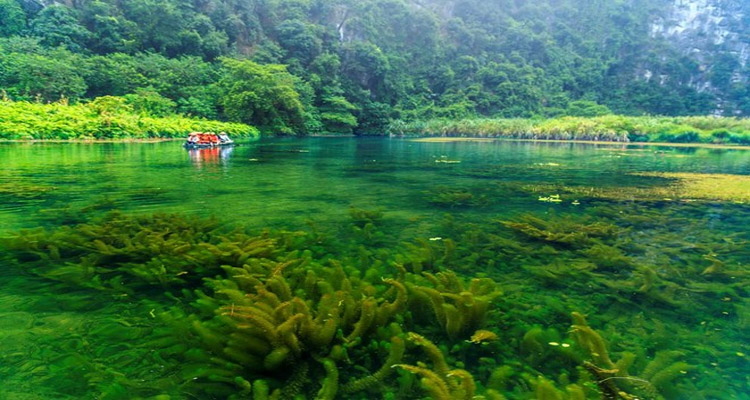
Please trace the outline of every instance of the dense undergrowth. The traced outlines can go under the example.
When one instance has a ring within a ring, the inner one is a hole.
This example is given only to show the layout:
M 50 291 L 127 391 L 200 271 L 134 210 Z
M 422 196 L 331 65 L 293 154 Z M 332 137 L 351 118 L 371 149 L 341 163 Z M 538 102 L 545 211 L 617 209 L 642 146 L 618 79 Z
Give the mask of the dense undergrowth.
M 715 143 L 728 144 L 750 144 L 750 120 L 732 118 L 710 117 L 646 117 L 607 115 L 595 117 L 565 117 L 550 119 L 477 119 L 455 120 L 434 120 L 411 122 L 393 121 L 386 132 L 392 135 L 440 136 L 565 140 L 585 140 L 627 142 Z
M 394 224 L 381 211 L 352 209 L 350 222 L 327 228 L 311 225 L 307 231 L 270 230 L 253 232 L 183 215 L 130 216 L 116 212 L 96 217 L 80 214 L 56 228 L 23 231 L 2 241 L 7 263 L 14 270 L 57 283 L 56 290 L 78 290 L 76 297 L 61 293 L 54 300 L 68 308 L 116 310 L 109 320 L 85 333 L 66 338 L 63 352 L 50 359 L 49 350 L 11 353 L 0 368 L 2 374 L 32 376 L 43 369 L 51 381 L 75 368 L 87 371 L 81 379 L 55 381 L 60 394 L 111 399 L 138 398 L 289 399 L 415 399 L 543 399 L 730 398 L 743 392 L 748 348 L 742 337 L 748 326 L 748 246 L 740 231 L 703 229 L 698 205 L 678 204 L 666 209 L 631 204 L 634 212 L 622 215 L 619 202 L 579 197 L 591 207 L 592 216 L 529 213 L 505 220 L 460 223 L 448 214 L 431 239 L 393 241 L 401 222 Z M 453 205 L 442 190 L 426 196 L 426 204 L 450 209 L 479 207 L 508 194 L 499 186 L 481 202 L 466 202 L 466 196 L 482 197 L 468 189 Z M 710 218 L 740 226 L 746 206 L 730 205 L 714 210 Z M 111 299 L 99 304 L 94 299 L 77 306 L 82 295 L 96 299 L 97 293 Z
M 120 97 L 99 97 L 91 103 L 72 105 L 62 102 L 46 104 L 27 102 L 0 101 L 0 139 L 59 139 L 63 140 L 74 139 L 139 139 L 185 137 L 190 131 L 224 131 L 235 137 L 255 137 L 259 134 L 256 128 L 244 124 L 219 122 L 186 117 L 178 115 L 154 116 L 138 113 Z

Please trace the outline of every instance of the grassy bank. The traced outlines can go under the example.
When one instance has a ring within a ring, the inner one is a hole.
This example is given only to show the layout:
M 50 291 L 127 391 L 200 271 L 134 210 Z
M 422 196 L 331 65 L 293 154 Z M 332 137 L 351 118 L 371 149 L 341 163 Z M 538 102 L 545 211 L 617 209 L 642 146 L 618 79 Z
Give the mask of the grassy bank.
M 552 140 L 582 140 L 628 142 L 708 143 L 750 145 L 750 119 L 706 117 L 635 117 L 609 115 L 598 117 L 564 117 L 544 120 L 514 119 L 431 120 L 411 122 L 395 121 L 390 124 L 387 131 L 390 135 L 413 136 L 477 137 Z
M 260 134 L 257 129 L 249 125 L 190 118 L 178 115 L 171 115 L 158 117 L 136 112 L 118 97 L 102 97 L 90 103 L 73 105 L 62 102 L 46 104 L 23 102 L 0 101 L 0 139 L 11 140 L 68 140 L 95 139 L 100 140 L 145 139 L 181 137 L 192 131 L 224 131 L 235 137 L 256 137 Z

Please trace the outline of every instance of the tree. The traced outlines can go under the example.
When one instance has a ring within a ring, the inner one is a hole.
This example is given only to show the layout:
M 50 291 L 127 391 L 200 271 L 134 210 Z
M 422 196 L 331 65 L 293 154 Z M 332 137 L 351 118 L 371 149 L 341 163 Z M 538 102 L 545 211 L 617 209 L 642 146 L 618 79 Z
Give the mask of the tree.
M 302 21 L 296 20 L 288 20 L 280 24 L 277 28 L 279 42 L 283 48 L 287 50 L 288 56 L 296 58 L 304 64 L 308 63 L 318 55 L 321 51 L 321 44 L 320 40 L 315 34 L 309 25 Z
M 605 115 L 612 114 L 612 111 L 606 106 L 597 104 L 596 102 L 583 100 L 574 101 L 569 104 L 567 109 L 565 110 L 565 114 L 570 116 L 585 117 L 593 117 Z
M 139 89 L 134 93 L 130 94 L 124 96 L 126 103 L 132 107 L 134 111 L 148 115 L 157 117 L 161 117 L 174 114 L 176 107 L 176 103 L 173 101 L 160 95 L 160 94 L 149 88 Z
M 319 108 L 324 131 L 331 133 L 351 134 L 358 124 L 356 117 L 351 113 L 358 109 L 345 98 L 341 96 L 327 96 L 322 99 L 322 104 Z
M 225 114 L 232 120 L 246 123 L 256 126 L 264 132 L 284 134 L 305 134 L 304 108 L 300 99 L 300 95 L 295 89 L 296 78 L 288 72 L 285 66 L 275 64 L 261 65 L 251 61 L 222 58 L 224 74 L 219 84 L 223 93 L 220 102 L 224 109 Z
M 21 34 L 26 27 L 26 15 L 16 0 L 0 0 L 0 36 L 4 37 Z
M 69 50 L 75 52 L 83 52 L 85 48 L 85 44 L 92 34 L 86 28 L 79 24 L 75 10 L 62 5 L 53 5 L 43 9 L 31 23 L 31 34 L 40 38 L 40 42 L 44 45 L 52 47 L 63 46 Z
M 0 87 L 4 88 L 11 97 L 17 100 L 32 100 L 55 101 L 59 100 L 63 97 L 74 100 L 79 99 L 85 94 L 87 86 L 83 78 L 75 67 L 77 58 L 73 57 L 61 50 L 57 52 L 51 57 L 35 54 L 9 53 L 0 58 Z

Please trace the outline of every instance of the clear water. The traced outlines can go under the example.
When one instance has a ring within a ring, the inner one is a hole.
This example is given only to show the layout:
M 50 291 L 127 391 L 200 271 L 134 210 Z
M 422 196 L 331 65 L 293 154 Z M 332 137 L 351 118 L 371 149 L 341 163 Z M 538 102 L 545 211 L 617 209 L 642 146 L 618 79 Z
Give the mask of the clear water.
M 423 251 L 445 252 L 448 240 L 456 244 L 456 255 L 435 261 L 432 272 L 450 269 L 463 278 L 484 277 L 494 279 L 502 295 L 494 299 L 482 327 L 498 337 L 483 344 L 467 343 L 470 334 L 447 338 L 440 326 L 412 318 L 408 309 L 394 321 L 429 338 L 442 349 L 451 367 L 470 371 L 477 385 L 476 395 L 500 393 L 509 398 L 546 398 L 538 376 L 544 376 L 562 392 L 567 385 L 577 384 L 588 398 L 598 398 L 613 381 L 618 389 L 653 398 L 750 398 L 750 245 L 750 206 L 732 201 L 640 200 L 640 192 L 671 184 L 667 179 L 636 175 L 643 172 L 672 172 L 750 175 L 750 151 L 601 145 L 488 142 L 427 143 L 407 140 L 310 138 L 264 140 L 227 149 L 188 152 L 177 143 L 139 144 L 0 144 L 0 235 L 9 241 L 23 229 L 73 227 L 116 210 L 128 216 L 175 213 L 188 219 L 216 217 L 224 230 L 239 227 L 254 234 L 265 229 L 324 232 L 330 237 L 324 258 L 349 259 L 366 248 L 368 262 L 382 266 L 383 275 L 395 274 L 384 266 Z M 172 328 L 159 315 L 174 306 L 190 314 L 188 302 L 172 287 L 169 297 L 153 291 L 141 297 L 66 283 L 38 273 L 38 265 L 7 250 L 0 271 L 0 399 L 107 398 L 253 398 L 240 384 L 185 372 L 199 367 L 179 353 L 162 352 L 154 336 Z M 597 358 L 573 338 L 571 312 L 586 314 L 589 326 L 603 337 L 613 362 L 633 354 L 633 365 L 606 382 L 586 371 L 583 361 Z M 600 222 L 617 228 L 614 234 L 569 242 L 531 237 L 502 222 L 528 222 L 529 215 L 556 224 L 566 234 Z M 355 394 L 338 393 L 337 398 L 426 398 L 431 394 L 401 368 L 389 381 Z M 381 352 L 357 348 L 348 362 L 338 361 L 340 384 L 375 371 L 384 360 Z M 316 398 L 324 372 L 320 361 L 308 358 L 303 388 L 296 391 L 297 398 Z M 289 383 L 283 370 L 270 373 L 243 372 L 243 380 L 265 379 L 273 389 Z M 365 233 L 356 210 L 378 211 L 376 232 Z M 565 195 L 564 187 L 608 188 L 610 196 Z M 431 363 L 415 346 L 409 346 L 403 364 Z M 723 266 L 721 272 L 705 272 L 717 261 Z M 539 201 L 560 193 L 561 202 Z M 498 371 L 504 365 L 511 370 L 504 379 Z M 366 339 L 384 341 L 382 332 Z

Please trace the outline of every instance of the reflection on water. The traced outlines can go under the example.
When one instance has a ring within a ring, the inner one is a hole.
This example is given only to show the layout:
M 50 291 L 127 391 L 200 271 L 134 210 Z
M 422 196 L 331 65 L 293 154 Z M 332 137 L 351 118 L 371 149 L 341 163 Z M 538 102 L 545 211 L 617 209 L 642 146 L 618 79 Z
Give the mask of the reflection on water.
M 488 399 L 583 398 L 745 399 L 750 385 L 750 247 L 746 228 L 750 225 L 750 151 L 507 142 L 431 143 L 376 139 L 278 139 L 241 146 L 187 151 L 175 143 L 147 144 L 0 146 L 0 338 L 0 399 L 173 399 L 288 398 L 363 399 L 472 398 L 472 393 Z
M 200 169 L 207 166 L 216 165 L 226 166 L 231 155 L 234 150 L 234 146 L 223 146 L 219 147 L 190 149 L 187 150 L 191 161 L 195 167 Z

